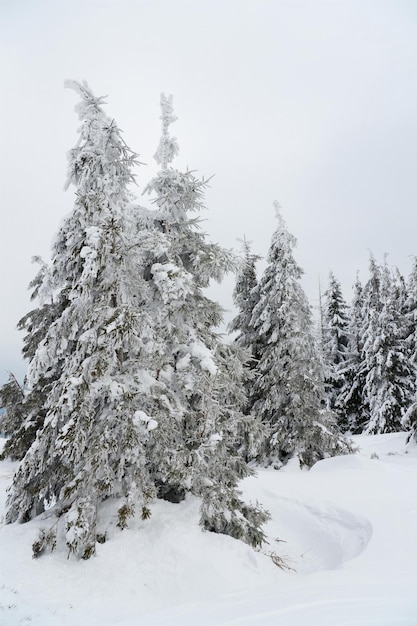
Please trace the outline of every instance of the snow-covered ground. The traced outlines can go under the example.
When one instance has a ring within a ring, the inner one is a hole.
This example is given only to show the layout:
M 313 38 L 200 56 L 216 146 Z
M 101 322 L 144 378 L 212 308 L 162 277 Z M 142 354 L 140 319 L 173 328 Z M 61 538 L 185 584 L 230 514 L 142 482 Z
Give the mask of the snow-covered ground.
M 292 463 L 282 471 L 262 470 L 241 485 L 245 496 L 261 503 L 272 513 L 272 519 L 267 527 L 269 543 L 260 553 L 229 537 L 202 532 L 198 526 L 199 504 L 195 497 L 177 505 L 159 501 L 153 503 L 151 520 L 132 522 L 129 530 L 115 532 L 110 541 L 98 546 L 97 556 L 87 561 L 67 560 L 64 551 L 32 560 L 31 545 L 45 521 L 39 520 L 23 525 L 0 525 L 0 626 L 30 625 L 47 626 L 209 626 L 255 625 L 266 626 L 417 626 L 417 448 L 405 449 L 405 434 L 354 437 L 360 450 L 357 454 L 325 460 L 317 464 L 309 471 L 302 471 Z M 3 515 L 6 488 L 17 465 L 3 461 L 0 465 L 0 508 Z M 289 569 L 282 570 L 275 563 L 275 555 L 284 559 Z

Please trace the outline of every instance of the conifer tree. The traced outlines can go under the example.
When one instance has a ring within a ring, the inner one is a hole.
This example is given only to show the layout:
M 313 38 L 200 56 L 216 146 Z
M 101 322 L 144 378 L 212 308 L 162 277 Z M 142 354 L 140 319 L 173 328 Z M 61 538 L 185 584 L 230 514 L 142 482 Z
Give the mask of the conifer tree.
M 45 403 L 53 384 L 59 376 L 62 368 L 62 358 L 50 363 L 49 367 L 39 378 L 33 386 L 29 387 L 25 378 L 24 384 L 20 386 L 13 375 L 1 390 L 2 405 L 6 410 L 0 421 L 4 424 L 4 432 L 8 437 L 2 453 L 2 458 L 10 457 L 15 460 L 21 460 L 35 440 L 37 431 L 42 427 L 45 416 Z M 67 304 L 64 293 L 60 293 L 56 298 L 52 293 L 50 300 L 41 301 L 40 293 L 47 284 L 48 280 L 48 266 L 38 257 L 32 259 L 41 266 L 37 274 L 29 286 L 32 290 L 31 299 L 40 301 L 39 306 L 28 313 L 19 322 L 16 328 L 26 332 L 23 342 L 23 357 L 31 362 L 39 345 L 44 338 L 50 325 L 60 315 Z
M 365 431 L 370 421 L 371 417 L 369 386 L 369 382 L 372 375 L 372 370 L 375 364 L 372 358 L 372 348 L 375 338 L 377 320 L 382 310 L 381 293 L 381 268 L 371 253 L 369 264 L 369 277 L 363 288 L 358 304 L 362 308 L 358 314 L 358 332 L 360 336 L 359 343 L 360 352 L 359 355 L 359 365 L 356 374 L 355 386 L 360 394 L 360 401 L 358 404 L 358 411 L 355 418 L 355 428 L 353 432 L 357 433 L 361 433 Z
M 267 429 L 259 419 L 253 419 L 248 401 L 253 384 L 255 367 L 257 363 L 254 357 L 256 351 L 255 344 L 255 336 L 251 327 L 250 323 L 257 296 L 257 286 L 256 263 L 261 257 L 252 253 L 250 243 L 244 237 L 243 244 L 243 253 L 238 266 L 233 297 L 234 303 L 239 312 L 229 325 L 229 331 L 236 333 L 235 341 L 242 350 L 242 357 L 245 365 L 243 377 L 246 397 L 243 409 L 246 418 L 242 425 L 239 450 L 241 454 L 247 462 L 255 460 L 259 455 L 264 441 L 267 436 Z
M 409 360 L 413 368 L 417 368 L 417 257 L 414 257 L 412 269 L 405 287 L 405 298 L 403 302 L 403 308 L 406 324 L 406 331 L 405 336 Z M 407 409 L 402 418 L 402 427 L 409 431 L 408 442 L 417 443 L 417 403 L 414 397 L 414 400 Z M 416 386 L 417 381 L 414 381 Z
M 406 320 L 407 312 L 407 306 L 409 294 L 406 280 L 397 267 L 392 268 L 392 283 L 394 291 L 394 294 L 396 305 L 395 304 L 397 310 L 404 319 L 403 322 L 403 327 L 408 330 L 407 318 Z
M 329 398 L 329 407 L 338 414 L 339 420 L 344 418 L 344 410 L 338 401 L 340 392 L 344 385 L 344 380 L 343 373 L 348 355 L 348 323 L 347 306 L 343 298 L 340 284 L 336 279 L 333 273 L 330 271 L 328 289 L 323 293 L 322 316 L 322 348 L 326 371 L 326 378 L 325 385 L 327 394 Z
M 0 397 L 1 407 L 5 410 L 0 417 L 0 430 L 7 438 L 3 451 L 0 457 L 2 460 L 9 457 L 13 460 L 18 460 L 20 457 L 19 453 L 15 451 L 16 439 L 16 434 L 20 432 L 26 420 L 27 412 L 24 406 L 24 400 L 25 394 L 22 386 L 13 374 L 9 373 L 8 381 L 1 386 L 0 391 Z
M 343 298 L 340 283 L 330 271 L 328 289 L 324 292 L 323 313 L 323 344 L 324 352 L 328 361 L 336 366 L 345 360 L 348 342 L 347 337 L 348 317 L 347 312 L 347 306 Z
M 349 451 L 349 446 L 338 433 L 334 419 L 324 408 L 324 391 L 322 365 L 313 336 L 311 310 L 300 283 L 302 272 L 292 253 L 297 240 L 289 233 L 275 203 L 278 225 L 273 237 L 267 259 L 268 264 L 257 288 L 257 303 L 253 310 L 251 325 L 256 336 L 255 342 L 257 365 L 256 376 L 251 397 L 251 407 L 255 415 L 270 428 L 271 433 L 265 442 L 260 459 L 262 463 L 279 467 L 293 457 L 298 457 L 301 463 L 308 466 L 325 457 Z
M 250 322 L 255 304 L 257 280 L 256 269 L 256 263 L 261 257 L 251 252 L 251 243 L 244 238 L 242 248 L 242 257 L 239 264 L 236 276 L 236 281 L 233 296 L 233 300 L 238 312 L 234 319 L 230 322 L 229 331 L 238 333 L 235 339 L 240 346 L 249 350 L 252 356 L 253 341 L 252 330 Z
M 417 257 L 414 257 L 412 270 L 406 285 L 406 298 L 404 304 L 404 311 L 407 322 L 407 328 L 406 337 L 409 355 L 412 362 L 417 365 Z
M 399 431 L 402 427 L 402 419 L 414 399 L 416 371 L 409 359 L 405 335 L 405 321 L 402 310 L 403 296 L 400 283 L 396 282 L 386 262 L 380 271 L 379 284 L 379 306 L 370 309 L 364 348 L 364 357 L 367 372 L 364 388 L 364 392 L 370 411 L 370 416 L 364 432 L 374 434 Z
M 245 420 L 241 410 L 245 400 L 242 382 L 243 368 L 240 348 L 236 345 L 225 345 L 215 329 L 222 317 L 221 306 L 206 296 L 204 290 L 212 280 L 221 280 L 225 273 L 235 267 L 234 255 L 207 241 L 205 234 L 199 230 L 198 212 L 204 208 L 204 190 L 207 182 L 197 179 L 191 171 L 182 173 L 169 165 L 178 148 L 168 131 L 169 125 L 176 119 L 173 113 L 172 98 L 161 95 L 163 131 L 156 158 L 162 169 L 147 187 L 146 192 L 154 195 L 156 210 L 155 222 L 162 233 L 165 244 L 163 252 L 155 258 L 150 270 L 154 317 L 153 323 L 158 344 L 155 376 L 162 386 L 165 400 L 157 415 L 159 427 L 153 431 L 149 445 L 156 482 L 169 499 L 180 499 L 186 491 L 202 498 L 201 523 L 205 529 L 230 535 L 254 545 L 260 544 L 264 538 L 261 525 L 267 518 L 267 514 L 257 507 L 244 504 L 237 490 L 237 481 L 251 473 L 238 452 L 239 439 Z
M 361 421 L 360 417 L 363 413 L 363 387 L 365 382 L 362 370 L 363 342 L 362 332 L 363 330 L 363 288 L 358 276 L 353 288 L 354 293 L 351 305 L 349 309 L 348 325 L 347 332 L 348 344 L 345 363 L 341 365 L 340 372 L 343 382 L 337 401 L 337 410 L 339 426 L 342 432 L 358 433 L 362 431 L 359 425 Z
M 33 354 L 27 377 L 29 388 L 36 388 L 56 361 L 64 363 L 59 377 L 53 384 L 44 405 L 45 419 L 35 441 L 26 454 L 15 476 L 8 501 L 7 522 L 27 521 L 46 509 L 51 509 L 59 516 L 65 513 L 66 542 L 69 552 L 86 559 L 94 553 L 98 534 L 104 535 L 107 528 L 101 528 L 100 513 L 104 500 L 116 502 L 118 524 L 122 529 L 137 507 L 145 518 L 148 514 L 147 503 L 155 491 L 147 469 L 144 448 L 154 423 L 146 412 L 146 400 L 154 383 L 146 370 L 152 343 L 147 287 L 141 271 L 147 239 L 132 235 L 131 224 L 123 211 L 130 199 L 128 189 L 136 156 L 126 145 L 115 122 L 107 117 L 102 109 L 103 99 L 94 97 L 87 84 L 71 82 L 70 86 L 80 95 L 81 101 L 76 110 L 82 122 L 78 144 L 69 154 L 68 182 L 77 188 L 74 210 L 64 222 L 55 241 L 49 281 L 50 293 L 59 293 L 69 303 L 51 324 Z M 36 554 L 55 542 L 53 531 L 43 534 L 33 547 Z

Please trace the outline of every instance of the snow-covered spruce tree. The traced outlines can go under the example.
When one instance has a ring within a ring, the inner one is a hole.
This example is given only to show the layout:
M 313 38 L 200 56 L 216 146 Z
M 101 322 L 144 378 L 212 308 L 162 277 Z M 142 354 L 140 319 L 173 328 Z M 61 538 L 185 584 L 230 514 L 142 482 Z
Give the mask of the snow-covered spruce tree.
M 26 419 L 26 411 L 24 405 L 24 398 L 25 396 L 23 388 L 14 375 L 10 372 L 8 381 L 1 386 L 0 391 L 0 407 L 4 409 L 4 413 L 0 415 L 0 432 L 8 437 L 2 454 L 0 459 L 10 457 L 14 460 L 18 459 L 19 455 L 15 454 L 13 445 L 10 450 L 10 441 L 21 428 Z
M 393 286 L 395 293 L 396 307 L 403 317 L 406 315 L 408 309 L 407 305 L 408 301 L 408 295 L 409 295 L 407 283 L 404 277 L 398 268 L 394 267 L 392 270 L 392 280 Z
M 247 424 L 243 423 L 243 428 L 240 447 L 240 452 L 247 462 L 254 460 L 258 457 L 263 442 L 267 434 L 267 430 L 260 420 L 253 420 L 253 416 L 251 416 L 249 404 L 247 400 L 251 392 L 256 364 L 254 357 L 255 349 L 254 345 L 255 337 L 250 325 L 253 309 L 256 304 L 257 292 L 256 288 L 257 284 L 256 263 L 261 257 L 252 253 L 250 243 L 244 237 L 242 254 L 236 274 L 236 281 L 233 296 L 234 303 L 239 312 L 229 325 L 229 331 L 236 334 L 234 340 L 241 349 L 245 364 L 244 373 L 244 382 L 246 399 L 243 411 L 247 417 Z
M 407 343 L 410 357 L 413 363 L 417 364 L 417 257 L 414 257 L 412 270 L 406 285 L 406 299 L 404 305 L 404 310 L 407 322 Z
M 414 257 L 412 270 L 406 285 L 406 298 L 404 304 L 405 317 L 407 326 L 406 335 L 406 341 L 409 358 L 413 367 L 417 367 L 417 257 Z M 410 431 L 408 440 L 417 443 L 417 402 L 414 401 L 407 410 L 402 419 L 402 424 L 403 428 Z
M 308 466 L 325 457 L 350 451 L 349 445 L 339 433 L 333 416 L 324 408 L 324 390 L 322 364 L 313 335 L 311 310 L 300 283 L 302 271 L 295 261 L 293 251 L 296 241 L 287 229 L 276 202 L 278 225 L 273 236 L 267 259 L 268 264 L 258 285 L 257 303 L 253 311 L 251 325 L 255 334 L 256 358 L 258 362 L 251 398 L 251 406 L 255 415 L 270 428 L 271 432 L 264 444 L 260 460 L 264 464 L 279 467 L 293 457 L 298 457 L 301 463 Z
M 203 292 L 212 280 L 221 280 L 225 273 L 233 268 L 235 261 L 231 253 L 208 241 L 199 228 L 198 212 L 203 209 L 205 181 L 197 179 L 190 170 L 183 173 L 168 165 L 178 150 L 176 142 L 169 134 L 168 127 L 174 120 L 172 98 L 161 95 L 163 131 L 156 158 L 162 169 L 147 187 L 146 192 L 153 195 L 156 206 L 155 221 L 166 241 L 165 251 L 155 258 L 149 272 L 154 304 L 154 321 L 158 358 L 155 375 L 164 390 L 164 402 L 153 412 L 160 426 L 151 433 L 149 450 L 155 480 L 163 497 L 178 501 L 187 491 L 202 498 L 201 521 L 203 528 L 236 537 L 256 546 L 265 539 L 261 526 L 268 516 L 261 508 L 243 503 L 237 488 L 238 480 L 252 473 L 238 453 L 239 439 L 245 418 L 240 410 L 245 400 L 242 382 L 243 368 L 240 350 L 237 345 L 225 345 L 215 330 L 223 315 L 218 303 L 211 301 Z
M 49 366 L 38 379 L 34 385 L 30 387 L 26 384 L 26 378 L 22 386 L 18 384 L 13 375 L 0 391 L 5 412 L 1 419 L 4 424 L 4 430 L 8 437 L 3 450 L 2 458 L 10 457 L 15 460 L 21 460 L 29 449 L 35 439 L 37 432 L 42 425 L 45 417 L 45 403 L 53 384 L 61 374 L 63 358 L 59 358 L 49 364 Z M 34 261 L 40 264 L 40 268 L 37 274 L 28 287 L 32 289 L 31 300 L 39 300 L 39 306 L 28 313 L 18 322 L 17 328 L 26 332 L 23 342 L 23 347 L 22 351 L 24 358 L 31 362 L 39 345 L 44 338 L 51 324 L 62 312 L 67 304 L 64 292 L 59 293 L 57 297 L 52 294 L 49 300 L 42 301 L 40 294 L 43 288 L 47 286 L 48 278 L 48 266 L 38 257 L 34 257 Z
M 149 513 L 147 503 L 155 491 L 146 466 L 145 445 L 154 424 L 146 410 L 146 398 L 152 394 L 153 381 L 147 372 L 152 343 L 147 284 L 141 273 L 146 238 L 133 237 L 129 211 L 125 219 L 124 209 L 130 198 L 128 191 L 136 156 L 126 145 L 115 122 L 107 117 L 102 108 L 103 99 L 94 96 L 86 83 L 67 83 L 82 98 L 76 109 L 82 122 L 78 144 L 69 154 L 68 182 L 77 188 L 74 209 L 61 226 L 54 245 L 50 277 L 51 293 L 64 293 L 68 303 L 58 318 L 53 321 L 32 358 L 27 377 L 29 387 L 36 387 L 56 360 L 63 360 L 62 371 L 46 398 L 44 424 L 15 474 L 8 501 L 7 522 L 25 522 L 48 509 L 50 514 L 65 515 L 65 537 L 69 552 L 86 559 L 94 553 L 98 533 L 105 535 L 100 516 L 104 501 L 116 504 L 118 526 L 122 528 L 137 508 L 145 518 Z M 44 533 L 33 547 L 37 554 L 55 541 L 51 533 Z
M 237 333 L 235 340 L 241 347 L 248 349 L 252 354 L 253 336 L 253 331 L 250 325 L 253 309 L 256 303 L 257 292 L 256 289 L 257 284 L 256 263 L 261 257 L 251 252 L 251 243 L 244 238 L 242 248 L 242 257 L 240 261 L 236 275 L 236 281 L 233 296 L 233 300 L 238 312 L 234 319 L 230 322 L 229 331 Z
M 349 308 L 348 328 L 347 330 L 348 344 L 345 363 L 341 365 L 340 374 L 343 380 L 343 384 L 338 395 L 337 403 L 338 407 L 337 411 L 339 426 L 342 432 L 356 433 L 361 432 L 359 425 L 360 421 L 360 417 L 363 413 L 363 388 L 365 381 L 362 371 L 363 339 L 362 335 L 363 327 L 363 289 L 358 276 L 353 287 L 354 293 L 352 302 Z
M 403 417 L 415 398 L 415 387 L 416 371 L 409 358 L 406 340 L 406 321 L 402 312 L 403 300 L 403 295 L 400 284 L 394 278 L 386 262 L 383 267 L 379 269 L 379 306 L 372 307 L 369 311 L 365 337 L 364 352 L 364 361 L 366 369 L 366 376 L 364 388 L 364 395 L 369 406 L 370 416 L 364 432 L 375 434 L 399 431 L 402 427 Z
M 330 271 L 328 286 L 321 301 L 322 350 L 326 373 L 325 380 L 325 387 L 330 409 L 337 414 L 339 424 L 345 417 L 344 407 L 338 401 L 341 390 L 345 383 L 343 373 L 348 355 L 348 327 L 349 321 L 346 304 L 343 297 L 340 284 Z
M 371 253 L 369 264 L 369 277 L 363 288 L 357 303 L 357 311 L 358 329 L 359 364 L 355 375 L 354 388 L 357 390 L 358 398 L 357 414 L 354 420 L 354 433 L 361 433 L 365 431 L 369 423 L 371 417 L 369 401 L 370 397 L 368 392 L 365 388 L 369 376 L 374 364 L 371 358 L 371 347 L 375 339 L 375 333 L 377 321 L 382 309 L 381 296 L 381 268 Z

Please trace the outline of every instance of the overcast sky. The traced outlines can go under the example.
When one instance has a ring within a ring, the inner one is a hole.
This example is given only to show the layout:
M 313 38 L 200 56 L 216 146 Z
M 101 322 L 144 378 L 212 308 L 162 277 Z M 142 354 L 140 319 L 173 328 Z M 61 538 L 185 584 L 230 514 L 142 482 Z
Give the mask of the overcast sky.
M 370 249 L 380 260 L 384 254 L 407 275 L 411 268 L 411 256 L 417 255 L 417 1 L 405 0 L 0 0 L 0 61 L 1 83 L 0 147 L 0 203 L 2 214 L 0 238 L 0 346 L 0 383 L 11 369 L 21 378 L 24 371 L 20 356 L 22 338 L 14 326 L 31 307 L 27 285 L 37 271 L 30 258 L 38 254 L 49 260 L 51 243 L 60 223 L 73 206 L 74 190 L 63 191 L 66 175 L 66 155 L 77 139 L 76 94 L 62 87 L 65 79 L 87 80 L 96 95 L 109 95 L 106 110 L 124 131 L 125 140 L 146 164 L 137 170 L 138 196 L 156 169 L 152 158 L 160 136 L 159 93 L 172 93 L 178 121 L 172 128 L 182 150 L 174 165 L 194 169 L 206 177 L 215 174 L 206 198 L 205 229 L 213 241 L 238 249 L 237 239 L 246 235 L 257 254 L 266 255 L 275 223 L 272 201 L 278 200 L 290 231 L 299 239 L 295 257 L 306 273 L 303 283 L 313 305 L 317 299 L 319 276 L 324 287 L 330 268 L 340 280 L 348 300 L 357 270 L 365 281 Z M 231 279 L 213 292 L 226 308 L 231 309 Z

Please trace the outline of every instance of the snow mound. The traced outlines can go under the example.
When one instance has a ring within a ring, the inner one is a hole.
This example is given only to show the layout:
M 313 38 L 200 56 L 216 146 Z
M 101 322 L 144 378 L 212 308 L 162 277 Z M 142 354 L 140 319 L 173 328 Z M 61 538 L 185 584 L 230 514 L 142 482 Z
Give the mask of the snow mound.
M 272 551 L 283 556 L 288 566 L 298 573 L 309 574 L 320 571 L 340 568 L 344 563 L 357 557 L 365 550 L 373 534 L 372 524 L 364 517 L 342 507 L 317 501 L 287 497 L 265 491 L 262 500 L 272 513 L 272 521 L 267 525 L 268 540 Z
M 339 568 L 344 562 L 358 557 L 366 547 L 372 536 L 372 526 L 368 520 L 352 513 L 345 509 L 330 505 L 323 507 L 292 499 L 280 498 L 277 503 L 280 512 L 278 517 L 281 528 L 281 537 L 285 536 L 287 544 L 292 547 L 291 560 L 291 565 L 298 572 L 311 573 L 323 570 Z
M 311 468 L 310 472 L 314 473 L 323 472 L 331 472 L 339 470 L 373 470 L 374 461 L 378 459 L 377 455 L 367 457 L 356 455 L 347 455 L 345 456 L 332 457 L 318 462 Z
M 377 435 L 357 435 L 352 437 L 354 444 L 358 446 L 360 453 L 372 458 L 382 458 L 395 455 L 402 456 L 409 450 L 406 445 L 406 441 L 408 437 L 408 433 L 404 432 L 398 432 L 396 433 Z

